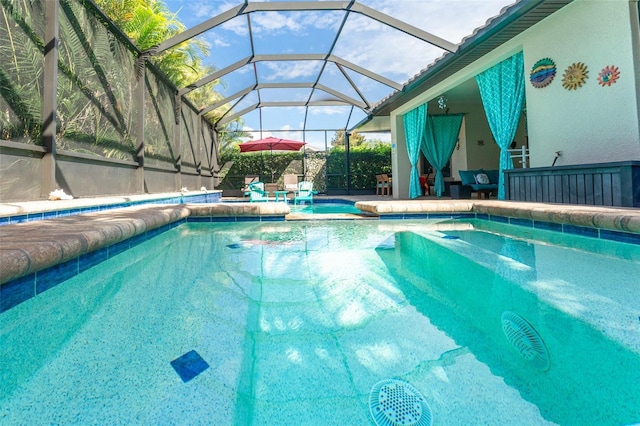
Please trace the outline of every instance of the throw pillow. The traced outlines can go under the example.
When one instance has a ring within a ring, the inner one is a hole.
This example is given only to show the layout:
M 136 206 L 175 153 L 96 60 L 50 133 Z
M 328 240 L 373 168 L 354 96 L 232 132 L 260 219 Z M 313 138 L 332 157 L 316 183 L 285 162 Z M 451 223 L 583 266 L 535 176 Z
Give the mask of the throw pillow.
M 487 174 L 483 173 L 479 173 L 475 175 L 475 179 L 477 184 L 489 184 L 490 182 L 489 178 L 488 178 Z

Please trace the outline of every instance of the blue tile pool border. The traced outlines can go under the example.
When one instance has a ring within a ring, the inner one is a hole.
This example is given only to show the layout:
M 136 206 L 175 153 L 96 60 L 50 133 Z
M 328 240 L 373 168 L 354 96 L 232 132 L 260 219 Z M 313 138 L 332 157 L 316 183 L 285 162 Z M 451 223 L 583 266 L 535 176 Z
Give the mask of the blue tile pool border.
M 285 215 L 276 215 L 274 216 L 190 216 L 186 218 L 186 222 L 191 223 L 211 223 L 234 222 L 274 222 L 285 221 L 286 219 Z
M 5 311 L 66 280 L 120 253 L 184 223 L 259 222 L 284 222 L 287 218 L 283 215 L 273 216 L 190 216 L 95 251 L 81 255 L 74 259 L 16 279 L 0 285 L 0 313 Z M 457 220 L 472 219 L 505 223 L 516 226 L 521 226 L 619 242 L 640 245 L 640 234 L 627 232 L 584 227 L 573 225 L 527 219 L 468 212 L 453 213 L 422 213 L 388 214 L 380 215 L 379 220 L 421 220 L 436 219 Z
M 112 257 L 186 222 L 182 219 L 177 221 L 146 232 L 133 237 L 102 248 L 90 253 L 84 254 L 65 262 L 27 275 L 0 285 L 0 313 L 5 311 L 71 278 Z
M 583 236 L 592 238 L 604 239 L 619 242 L 640 245 L 640 233 L 636 233 L 578 226 L 574 225 L 528 219 L 468 212 L 458 213 L 426 213 L 384 214 L 379 216 L 379 220 L 401 220 L 424 219 L 473 219 L 491 222 L 505 223 L 510 225 L 541 229 L 550 231 Z

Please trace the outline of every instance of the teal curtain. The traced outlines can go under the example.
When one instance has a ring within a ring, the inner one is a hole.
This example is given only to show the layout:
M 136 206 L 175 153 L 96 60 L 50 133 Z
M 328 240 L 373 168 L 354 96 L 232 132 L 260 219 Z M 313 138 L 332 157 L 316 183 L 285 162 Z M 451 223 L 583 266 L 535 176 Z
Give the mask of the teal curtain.
M 513 168 L 513 162 L 508 149 L 514 138 L 518 123 L 521 115 L 524 98 L 524 88 L 525 80 L 524 75 L 523 52 L 519 53 L 503 61 L 491 68 L 476 76 L 485 112 L 490 128 L 497 143 L 501 150 L 500 156 L 498 198 L 503 201 L 506 197 L 503 170 Z
M 445 115 L 432 115 L 427 117 L 425 134 L 422 146 L 423 153 L 436 172 L 435 177 L 435 190 L 438 197 L 444 192 L 445 186 L 442 170 L 446 165 L 450 158 L 457 143 L 463 116 L 462 114 Z
M 419 172 L 417 166 L 420 150 L 424 136 L 427 113 L 427 104 L 423 104 L 404 115 L 403 120 L 405 135 L 407 150 L 411 167 L 409 193 L 409 198 L 416 198 L 422 195 L 419 178 Z

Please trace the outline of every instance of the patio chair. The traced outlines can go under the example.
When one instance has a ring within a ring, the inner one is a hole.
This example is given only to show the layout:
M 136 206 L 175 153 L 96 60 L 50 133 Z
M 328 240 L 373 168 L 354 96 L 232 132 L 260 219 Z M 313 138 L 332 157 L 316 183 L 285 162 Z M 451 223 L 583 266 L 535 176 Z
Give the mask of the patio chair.
M 390 179 L 387 174 L 376 175 L 376 195 L 391 195 L 391 186 Z
M 257 175 L 246 175 L 244 179 L 244 186 L 242 190 L 244 195 L 244 196 L 248 196 L 250 193 L 249 184 L 256 182 L 259 182 L 259 176 Z
M 294 196 L 294 206 L 300 202 L 308 202 L 313 205 L 313 195 L 317 192 L 313 190 L 313 182 L 309 181 L 302 181 L 298 183 L 298 189 Z
M 264 191 L 264 182 L 253 182 L 248 185 L 249 191 L 250 202 L 268 202 L 268 198 L 269 192 Z
M 289 191 L 296 191 L 298 188 L 298 176 L 294 174 L 285 174 L 283 177 L 283 189 Z

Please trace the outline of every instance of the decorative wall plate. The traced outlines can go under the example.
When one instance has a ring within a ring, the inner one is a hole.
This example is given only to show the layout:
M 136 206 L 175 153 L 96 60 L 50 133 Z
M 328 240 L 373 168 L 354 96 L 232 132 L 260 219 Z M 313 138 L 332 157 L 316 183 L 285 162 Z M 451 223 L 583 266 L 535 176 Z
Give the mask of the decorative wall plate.
M 601 71 L 598 75 L 597 80 L 601 86 L 610 86 L 615 83 L 616 83 L 620 76 L 619 68 L 612 65 L 611 66 L 607 66 L 601 70 Z
M 566 69 L 563 75 L 563 87 L 568 90 L 574 90 L 582 86 L 585 82 L 588 76 L 588 72 L 587 67 L 584 63 L 578 62 L 571 65 Z
M 546 86 L 551 83 L 554 78 L 556 74 L 556 66 L 553 60 L 549 58 L 544 58 L 539 60 L 534 64 L 530 73 L 530 81 L 533 86 L 537 88 L 541 88 Z

